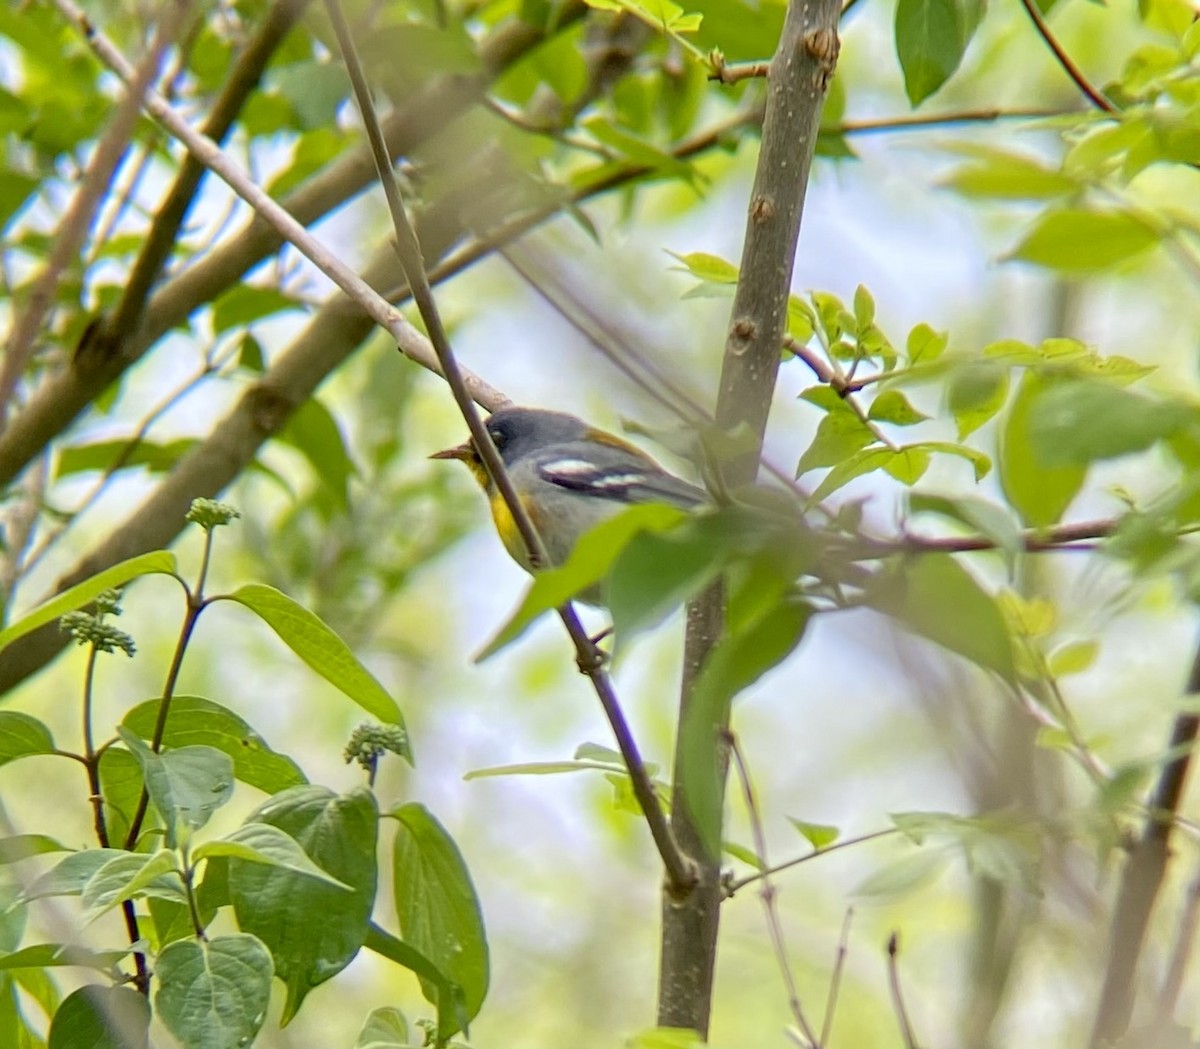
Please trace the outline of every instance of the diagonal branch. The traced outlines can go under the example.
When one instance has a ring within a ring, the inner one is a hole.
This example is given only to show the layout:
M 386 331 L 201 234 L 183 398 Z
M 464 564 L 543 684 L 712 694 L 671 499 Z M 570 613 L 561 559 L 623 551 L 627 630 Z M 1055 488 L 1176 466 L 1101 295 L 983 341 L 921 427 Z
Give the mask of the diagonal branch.
M 157 28 L 149 50 L 140 65 L 125 78 L 127 89 L 106 130 L 99 140 L 72 200 L 58 228 L 50 254 L 32 289 L 25 307 L 14 322 L 0 373 L 0 432 L 4 429 L 10 402 L 34 348 L 35 341 L 54 302 L 57 289 L 65 270 L 76 260 L 98 210 L 133 136 L 144 96 L 158 72 L 163 56 L 180 32 L 191 8 L 191 0 L 175 0 L 167 8 Z
M 236 237 L 166 283 L 148 300 L 138 327 L 120 334 L 120 342 L 91 355 L 84 346 L 71 367 L 45 384 L 0 437 L 0 487 L 8 483 L 114 381 L 142 357 L 164 335 L 278 249 L 285 241 L 278 231 L 256 216 Z M 586 11 L 582 0 L 568 0 L 548 30 L 517 19 L 498 26 L 479 47 L 482 72 L 474 76 L 438 77 L 385 119 L 383 128 L 393 156 L 410 153 L 466 110 L 505 69 L 554 33 L 564 31 Z M 281 202 L 301 223 L 312 223 L 363 189 L 373 179 L 373 164 L 366 148 L 353 150 L 311 177 Z
M 1125 1034 L 1132 1013 L 1137 985 L 1137 975 L 1146 933 L 1170 857 L 1169 841 L 1200 730 L 1200 714 L 1186 710 L 1177 715 L 1173 723 L 1166 761 L 1161 771 L 1150 801 L 1146 824 L 1141 836 L 1131 849 L 1123 871 L 1110 933 L 1108 961 L 1090 1044 L 1093 1048 L 1116 1041 Z M 1200 652 L 1198 648 L 1185 690 L 1190 698 L 1200 695 Z
M 1020 0 L 1039 34 L 1053 53 L 1059 64 L 1084 95 L 1096 108 L 1109 113 L 1119 113 L 1119 108 L 1091 83 L 1067 53 L 1051 31 L 1045 19 L 1034 0 Z
M 441 370 L 472 435 L 473 441 L 509 510 L 535 564 L 548 563 L 544 544 L 517 492 L 490 435 L 476 409 L 470 389 L 452 351 L 424 265 L 421 248 L 406 211 L 349 29 L 337 0 L 325 1 L 355 93 L 394 225 L 401 262 L 411 292 L 429 334 Z M 695 874 L 673 838 L 661 802 L 618 701 L 611 679 L 604 668 L 604 657 L 583 626 L 571 604 L 567 602 L 558 612 L 576 649 L 580 669 L 589 677 L 610 723 L 630 777 L 631 785 L 660 854 L 669 886 L 679 893 L 695 882 Z

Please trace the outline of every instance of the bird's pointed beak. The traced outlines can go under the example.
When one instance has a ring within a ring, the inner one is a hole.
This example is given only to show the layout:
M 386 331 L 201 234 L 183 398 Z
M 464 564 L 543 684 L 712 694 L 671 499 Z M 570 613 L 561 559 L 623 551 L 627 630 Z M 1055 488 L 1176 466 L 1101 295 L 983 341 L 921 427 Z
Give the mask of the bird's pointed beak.
M 463 444 L 433 453 L 427 458 L 439 460 L 453 460 L 468 461 L 474 458 L 475 453 L 473 447 L 469 441 Z

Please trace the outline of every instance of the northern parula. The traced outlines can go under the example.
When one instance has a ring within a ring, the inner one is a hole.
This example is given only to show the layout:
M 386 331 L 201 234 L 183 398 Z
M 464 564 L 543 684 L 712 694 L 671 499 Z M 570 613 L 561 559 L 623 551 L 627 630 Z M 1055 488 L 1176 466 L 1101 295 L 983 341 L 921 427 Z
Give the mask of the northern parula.
M 705 491 L 667 472 L 639 448 L 570 414 L 520 407 L 498 410 L 485 423 L 524 507 L 542 539 L 552 566 L 562 564 L 581 535 L 633 503 L 663 502 L 690 510 L 710 501 Z M 529 553 L 512 516 L 472 442 L 468 442 L 433 454 L 430 458 L 462 460 L 487 494 L 496 529 L 509 554 L 527 570 L 532 570 Z

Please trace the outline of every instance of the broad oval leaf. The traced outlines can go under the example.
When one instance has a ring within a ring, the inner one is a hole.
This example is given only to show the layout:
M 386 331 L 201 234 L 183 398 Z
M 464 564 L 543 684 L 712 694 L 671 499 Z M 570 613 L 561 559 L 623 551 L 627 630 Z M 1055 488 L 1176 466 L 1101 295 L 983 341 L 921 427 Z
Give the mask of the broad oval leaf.
M 291 758 L 273 751 L 244 719 L 228 708 L 204 698 L 193 696 L 176 696 L 171 700 L 162 740 L 165 747 L 181 747 L 193 745 L 207 745 L 222 751 L 232 759 L 234 777 L 269 794 L 307 782 L 303 772 Z M 144 739 L 152 738 L 162 701 L 154 698 L 129 710 L 122 721 L 124 726 Z
M 459 1022 L 465 1023 L 477 1015 L 487 991 L 489 979 L 488 949 L 480 906 L 462 855 L 446 831 L 424 806 L 410 802 L 391 813 L 399 822 L 393 853 L 394 899 L 401 930 L 406 940 L 424 954 L 461 989 L 464 1016 L 449 1029 L 439 1026 L 439 1038 L 446 1039 L 456 1032 Z M 422 980 L 422 988 L 427 999 L 438 1005 L 443 1024 L 448 1017 L 438 985 Z
M 1132 214 L 1119 211 L 1102 212 L 1077 209 L 1062 209 L 1043 214 L 1014 250 L 1011 257 L 1069 273 L 1089 273 L 1111 268 L 1142 254 L 1160 243 L 1163 235 Z
M 1086 465 L 1072 463 L 1056 466 L 1047 465 L 1042 460 L 1033 439 L 1034 407 L 1037 398 L 1056 380 L 1028 370 L 1023 378 L 1003 426 L 1000 441 L 999 474 L 1001 485 L 1009 502 L 1027 524 L 1034 527 L 1046 527 L 1057 522 L 1083 486 L 1087 471 Z
M 39 720 L 25 713 L 10 711 L 0 711 L 0 766 L 21 757 L 51 753 L 54 749 L 54 741 L 49 729 Z
M 996 602 L 951 554 L 929 554 L 895 562 L 875 580 L 865 596 L 871 607 L 893 616 L 910 629 L 1012 682 L 1016 675 L 1011 641 L 1004 618 Z
M 112 987 L 97 985 L 87 985 L 73 992 L 59 1006 L 52 1019 L 47 1041 L 47 1049 L 129 1049 L 146 1045 L 151 1020 L 150 1007 L 146 998 L 131 987 Z
M 206 745 L 192 745 L 157 753 L 151 749 L 133 732 L 121 725 L 118 733 L 142 767 L 146 788 L 167 829 L 167 844 L 172 847 L 178 844 L 181 826 L 192 832 L 204 826 L 215 811 L 230 799 L 234 787 L 233 761 L 225 752 Z
M 303 786 L 287 789 L 261 805 L 249 819 L 277 827 L 295 840 L 316 866 L 353 890 L 349 892 L 305 874 L 242 859 L 229 859 L 229 889 L 240 928 L 259 937 L 274 957 L 275 971 L 288 989 L 282 1023 L 290 1021 L 312 988 L 336 975 L 355 957 L 366 936 L 376 891 L 377 866 L 375 858 L 378 812 L 373 794 L 362 788 L 341 797 L 320 786 Z
M 208 941 L 178 940 L 166 946 L 158 956 L 155 967 L 158 988 L 155 997 L 156 1012 L 185 1049 L 244 1049 L 252 1043 L 264 1020 L 269 999 L 272 970 L 271 956 L 261 941 L 252 935 L 241 933 L 219 937 Z
M 895 40 L 897 53 L 904 75 L 906 95 L 914 108 L 939 89 L 958 67 L 965 51 L 966 35 L 963 16 L 956 0 L 898 0 L 895 19 Z

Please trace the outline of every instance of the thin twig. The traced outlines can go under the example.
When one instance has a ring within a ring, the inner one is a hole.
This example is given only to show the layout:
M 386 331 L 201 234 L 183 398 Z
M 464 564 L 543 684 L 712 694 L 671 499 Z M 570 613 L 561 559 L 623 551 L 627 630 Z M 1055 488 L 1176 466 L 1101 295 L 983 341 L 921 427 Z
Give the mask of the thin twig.
M 731 85 L 747 79 L 766 79 L 770 71 L 770 63 L 766 61 L 748 62 L 729 64 L 718 51 L 709 56 L 709 64 L 711 71 L 708 78 L 726 85 Z
M 77 502 L 67 518 L 43 535 L 36 548 L 20 562 L 19 578 L 25 578 L 81 516 L 94 506 L 108 488 L 116 474 L 124 467 L 148 435 L 154 424 L 209 377 L 217 373 L 238 349 L 232 343 L 224 356 L 215 355 L 206 360 L 201 370 L 168 394 L 146 414 L 112 462 L 107 465 L 91 489 Z
M 822 132 L 828 134 L 856 135 L 898 132 L 933 128 L 959 124 L 989 123 L 1001 120 L 1018 119 L 1043 119 L 1070 115 L 1073 110 L 1028 108 L 1007 110 L 995 109 L 980 109 L 949 112 L 906 115 L 865 120 L 848 120 L 822 127 Z
M 1096 108 L 1109 113 L 1119 113 L 1119 108 L 1098 89 L 1094 87 L 1066 52 L 1050 30 L 1048 24 L 1033 0 L 1020 0 L 1041 37 L 1049 47 L 1062 68 L 1085 96 Z
M 898 970 L 898 933 L 893 931 L 887 942 L 888 972 L 889 988 L 894 1009 L 906 1049 L 919 1049 L 903 999 Z
M 764 869 L 760 876 L 761 886 L 759 893 L 763 906 L 770 940 L 787 993 L 789 1007 L 797 1026 L 814 1049 L 823 1043 L 818 1042 L 807 1020 L 800 1002 L 787 950 L 777 903 L 777 892 L 767 872 L 768 865 L 766 839 L 758 806 L 744 753 L 735 733 L 727 730 L 725 737 L 742 791 L 750 822 L 757 858 Z
M 742 888 L 764 878 L 781 872 L 839 850 L 898 833 L 898 829 L 893 827 L 838 841 L 825 847 L 814 850 L 804 855 L 747 875 L 739 879 L 729 881 L 724 888 L 726 898 L 731 897 Z
M 838 996 L 845 963 L 848 953 L 848 942 L 853 913 L 853 908 L 847 908 L 844 917 L 834 967 L 831 976 L 819 1045 L 823 1047 L 828 1046 L 831 1035 L 833 1019 L 835 1015 Z
M 472 393 L 452 351 L 423 262 L 421 249 L 407 215 L 366 80 L 338 0 L 326 0 L 326 6 L 351 80 L 395 228 L 398 251 L 412 297 L 422 316 L 440 369 L 469 428 L 475 446 L 512 515 L 534 564 L 547 565 L 549 561 L 541 537 L 521 502 L 488 431 L 475 407 Z M 568 602 L 558 612 L 576 648 L 580 669 L 590 678 L 609 721 L 627 767 L 633 789 L 662 860 L 668 883 L 681 893 L 695 881 L 695 873 L 671 835 L 666 815 L 603 665 L 604 659 Z
M 106 131 L 98 141 L 70 205 L 58 228 L 50 254 L 30 293 L 25 308 L 14 322 L 3 363 L 0 367 L 0 431 L 4 428 L 11 399 L 34 347 L 34 343 L 54 302 L 60 281 L 67 268 L 76 260 L 135 131 L 143 99 L 158 71 L 162 58 L 182 27 L 190 10 L 192 0 L 173 0 L 166 10 L 145 57 L 136 69 L 130 67 L 124 79 L 128 90 L 115 111 Z

